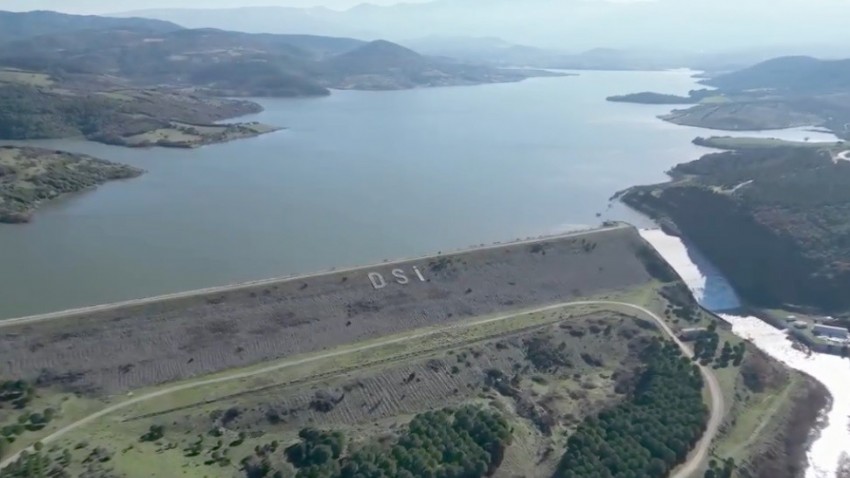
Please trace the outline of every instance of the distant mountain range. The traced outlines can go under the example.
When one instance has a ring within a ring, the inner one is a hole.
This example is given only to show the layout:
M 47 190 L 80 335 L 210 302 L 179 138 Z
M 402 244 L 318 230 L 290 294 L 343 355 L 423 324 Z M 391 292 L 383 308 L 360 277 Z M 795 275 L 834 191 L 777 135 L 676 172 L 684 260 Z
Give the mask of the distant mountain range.
M 135 86 L 168 85 L 174 87 L 201 87 L 219 95 L 234 96 L 307 96 L 328 94 L 328 88 L 349 89 L 389 89 L 515 81 L 548 73 L 502 69 L 426 56 L 387 41 L 368 42 L 357 39 L 308 35 L 256 34 L 210 29 L 183 29 L 174 24 L 156 20 L 124 19 L 39 13 L 7 14 L 0 17 L 0 30 L 6 33 L 7 40 L 0 48 L 0 66 L 57 74 L 112 76 L 128 80 Z M 40 36 L 27 35 L 26 24 L 38 24 Z M 9 29 L 8 25 L 18 25 L 18 29 Z
M 297 33 L 353 37 L 366 40 L 385 39 L 397 42 L 434 35 L 441 37 L 500 37 L 511 43 L 531 45 L 548 49 L 580 52 L 602 46 L 618 49 L 647 51 L 672 48 L 707 54 L 743 49 L 764 48 L 809 49 L 805 51 L 787 51 L 783 54 L 830 55 L 822 45 L 848 48 L 850 34 L 843 19 L 847 13 L 846 3 L 840 0 L 822 0 L 815 2 L 800 0 L 715 0 L 594 1 L 584 0 L 434 0 L 429 2 L 407 3 L 385 6 L 365 4 L 342 11 L 324 8 L 249 7 L 234 9 L 163 9 L 122 12 L 118 16 L 141 16 L 170 21 L 189 27 L 211 27 L 259 33 Z
M 45 35 L 51 35 L 74 32 L 83 30 L 128 28 L 135 29 L 142 29 L 153 32 L 166 32 L 178 30 L 182 28 L 174 23 L 152 19 L 138 18 L 113 18 L 107 17 L 67 15 L 59 13 L 46 11 L 38 11 L 22 13 L 16 13 L 0 11 L 0 43 Z
M 308 34 L 323 36 L 337 36 L 352 37 L 367 40 L 382 38 L 378 32 L 358 27 L 355 22 L 351 25 L 344 21 L 340 12 L 324 8 L 256 7 L 245 7 L 232 9 L 153 9 L 119 13 L 114 15 L 121 17 L 142 17 L 156 19 L 166 19 L 187 28 L 215 28 L 252 33 Z

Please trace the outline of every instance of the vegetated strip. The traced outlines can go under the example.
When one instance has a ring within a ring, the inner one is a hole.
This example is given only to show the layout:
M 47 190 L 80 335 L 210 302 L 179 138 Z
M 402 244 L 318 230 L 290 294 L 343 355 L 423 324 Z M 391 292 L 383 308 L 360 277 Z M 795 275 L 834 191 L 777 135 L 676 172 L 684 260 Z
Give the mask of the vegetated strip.
M 340 431 L 324 432 L 313 429 L 305 429 L 300 432 L 301 441 L 287 448 L 285 453 L 289 461 L 298 469 L 296 478 L 391 477 L 477 477 L 492 476 L 502 463 L 505 450 L 512 442 L 512 430 L 503 416 L 497 412 L 470 406 L 454 409 L 446 409 L 417 415 L 388 449 L 373 440 L 363 446 L 353 447 L 348 455 L 342 456 L 344 437 Z M 271 463 L 259 460 L 259 471 L 271 472 Z M 251 463 L 243 463 L 250 473 Z

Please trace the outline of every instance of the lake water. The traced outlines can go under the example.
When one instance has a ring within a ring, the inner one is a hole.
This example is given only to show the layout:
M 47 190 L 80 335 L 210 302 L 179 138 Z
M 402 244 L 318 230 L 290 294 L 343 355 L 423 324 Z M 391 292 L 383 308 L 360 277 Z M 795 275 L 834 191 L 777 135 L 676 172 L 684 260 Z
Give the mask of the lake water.
M 193 150 L 135 150 L 72 140 L 29 142 L 34 145 L 85 153 L 149 170 L 142 178 L 110 184 L 43 207 L 29 225 L 0 225 L 0 318 L 5 318 L 230 283 L 373 262 L 543 234 L 619 219 L 644 224 L 643 220 L 619 206 L 609 210 L 609 196 L 629 186 L 665 180 L 664 170 L 707 151 L 689 143 L 694 137 L 712 132 L 668 124 L 654 118 L 670 107 L 606 103 L 607 95 L 646 90 L 683 93 L 697 86 L 688 71 L 669 72 L 583 72 L 577 77 L 533 79 L 522 83 L 390 92 L 339 92 L 321 99 L 261 100 L 267 111 L 247 118 L 290 128 L 271 135 Z M 783 135 L 800 138 L 820 135 L 799 130 Z

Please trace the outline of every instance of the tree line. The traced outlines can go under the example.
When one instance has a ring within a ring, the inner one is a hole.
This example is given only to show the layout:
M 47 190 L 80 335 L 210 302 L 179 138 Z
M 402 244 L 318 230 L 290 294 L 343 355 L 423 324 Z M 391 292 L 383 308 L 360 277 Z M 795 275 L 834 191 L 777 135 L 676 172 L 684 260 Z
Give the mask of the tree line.
M 285 458 L 297 469 L 296 478 L 479 478 L 492 475 L 502 462 L 505 450 L 512 442 L 512 431 L 505 419 L 498 413 L 472 406 L 456 409 L 446 409 L 417 415 L 395 441 L 390 446 L 374 443 L 347 451 L 343 433 L 304 429 L 299 434 L 300 441 L 284 449 Z M 246 474 L 251 477 L 283 477 L 283 472 L 274 470 L 267 458 L 257 464 L 244 461 Z
M 604 411 L 597 416 L 586 419 L 568 440 L 566 450 L 555 474 L 554 478 L 655 478 L 664 476 L 677 465 L 683 462 L 704 431 L 708 416 L 708 410 L 702 399 L 703 380 L 696 365 L 682 355 L 678 347 L 672 343 L 654 339 L 642 356 L 647 365 L 640 377 L 634 392 L 626 402 Z

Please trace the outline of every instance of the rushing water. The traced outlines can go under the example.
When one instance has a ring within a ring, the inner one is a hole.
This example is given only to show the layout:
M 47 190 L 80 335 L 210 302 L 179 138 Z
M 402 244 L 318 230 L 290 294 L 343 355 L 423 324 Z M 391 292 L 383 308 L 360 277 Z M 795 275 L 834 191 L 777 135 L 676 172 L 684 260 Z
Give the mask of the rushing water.
M 785 333 L 754 317 L 742 317 L 721 313 L 739 307 L 740 303 L 730 284 L 693 246 L 686 245 L 681 239 L 670 236 L 659 230 L 645 230 L 641 233 L 679 273 L 691 289 L 698 300 L 709 309 L 720 312 L 722 317 L 732 324 L 734 333 L 751 341 L 766 353 L 793 368 L 805 372 L 825 385 L 832 397 L 832 407 L 826 415 L 827 424 L 812 445 L 808 455 L 809 463 L 806 478 L 831 478 L 835 476 L 839 461 L 844 453 L 850 452 L 850 361 L 839 357 L 821 354 L 808 355 L 794 348 Z

